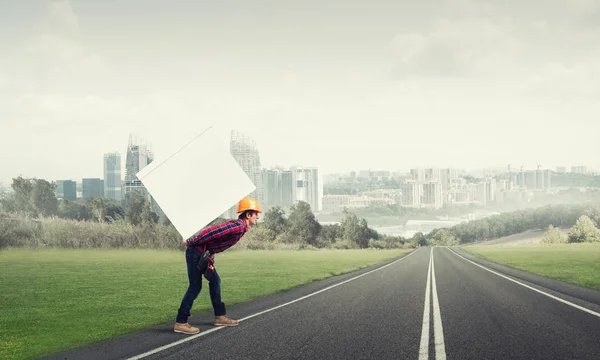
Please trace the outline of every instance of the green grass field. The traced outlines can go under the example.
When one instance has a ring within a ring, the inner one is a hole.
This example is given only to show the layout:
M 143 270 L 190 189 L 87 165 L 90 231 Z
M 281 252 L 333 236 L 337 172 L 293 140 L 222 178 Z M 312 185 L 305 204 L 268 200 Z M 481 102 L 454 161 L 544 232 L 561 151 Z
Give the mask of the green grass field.
M 0 253 L 0 359 L 17 359 L 38 357 L 160 324 L 173 322 L 181 299 L 188 286 L 184 252 L 175 251 L 141 250 L 122 250 L 8 249 Z M 231 251 L 216 255 L 216 265 L 222 280 L 222 296 L 227 306 L 271 294 L 316 280 L 348 272 L 379 263 L 410 251 L 410 249 L 392 250 L 341 250 L 297 251 Z M 202 292 L 194 304 L 193 312 L 211 309 L 206 280 Z
M 489 261 L 508 265 L 526 271 L 547 277 L 583 286 L 600 290 L 600 243 L 574 243 L 572 244 L 530 244 L 514 246 L 476 245 L 465 246 L 460 248 L 466 251 Z

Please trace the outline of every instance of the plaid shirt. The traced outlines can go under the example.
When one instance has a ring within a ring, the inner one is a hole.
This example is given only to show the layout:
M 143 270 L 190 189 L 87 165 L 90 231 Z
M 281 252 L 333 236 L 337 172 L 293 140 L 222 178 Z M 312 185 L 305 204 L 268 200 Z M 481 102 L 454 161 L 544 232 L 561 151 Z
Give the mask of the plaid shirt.
M 249 229 L 247 223 L 241 219 L 231 220 L 224 223 L 212 226 L 205 229 L 195 236 L 186 240 L 186 247 L 194 246 L 208 249 L 212 254 L 222 252 L 235 245 L 246 232 Z

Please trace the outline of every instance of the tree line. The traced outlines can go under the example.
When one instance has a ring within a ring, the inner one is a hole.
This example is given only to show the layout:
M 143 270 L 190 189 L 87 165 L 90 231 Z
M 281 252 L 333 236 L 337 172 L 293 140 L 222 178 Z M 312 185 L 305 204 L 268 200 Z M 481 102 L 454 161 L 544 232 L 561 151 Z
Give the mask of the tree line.
M 133 225 L 139 225 L 143 223 L 158 223 L 159 217 L 151 208 L 151 203 L 142 191 L 134 190 L 126 200 L 118 201 L 102 197 L 96 197 L 80 200 L 56 199 L 56 184 L 43 179 L 16 177 L 11 184 L 12 192 L 5 192 L 0 195 L 0 205 L 4 211 L 30 217 L 55 217 L 83 221 L 113 222 L 120 220 L 125 220 Z
M 545 242 L 591 242 L 600 241 L 600 234 L 595 233 L 600 225 L 600 205 L 595 201 L 575 204 L 563 204 L 549 205 L 536 208 L 524 209 L 495 215 L 485 218 L 462 223 L 449 228 L 437 229 L 424 236 L 429 244 L 454 245 L 490 240 L 531 230 L 547 230 L 545 237 Z M 557 237 L 557 228 L 570 229 L 566 237 L 559 236 L 560 241 L 549 240 Z
M 68 243 L 70 247 L 102 246 L 101 234 L 107 230 L 106 226 L 112 224 L 110 243 L 116 246 L 134 246 L 142 241 L 146 246 L 167 247 L 179 247 L 181 243 L 177 238 L 178 234 L 168 219 L 163 223 L 159 223 L 158 215 L 152 211 L 150 203 L 143 192 L 133 192 L 126 200 L 119 202 L 104 198 L 95 198 L 73 201 L 62 199 L 57 199 L 55 193 L 56 185 L 43 179 L 17 177 L 11 183 L 12 193 L 5 192 L 0 195 L 0 205 L 5 212 L 24 219 L 45 219 L 32 227 L 30 223 L 22 229 L 16 228 L 18 222 L 12 221 L 9 227 L 5 221 L 0 229 L 0 240 L 5 244 L 19 244 L 18 237 L 23 237 L 28 245 L 42 243 L 49 246 Z M 289 215 L 282 207 L 274 207 L 265 212 L 262 220 L 256 227 L 252 227 L 243 240 L 251 248 L 263 248 L 276 244 L 293 245 L 301 248 L 306 247 L 323 248 L 330 247 L 343 249 L 358 248 L 395 248 L 404 246 L 407 240 L 403 238 L 383 235 L 370 228 L 366 220 L 347 210 L 343 212 L 344 218 L 339 224 L 325 225 L 319 223 L 308 203 L 300 201 L 289 208 Z M 80 237 L 94 238 L 93 241 L 81 241 L 76 238 L 77 231 L 71 231 L 75 228 L 83 229 L 80 224 L 86 223 L 85 231 L 94 233 L 93 237 L 86 234 L 79 234 Z M 56 225 L 49 225 L 48 219 L 62 219 L 60 231 L 56 229 Z M 220 217 L 213 220 L 208 226 L 228 220 Z M 53 227 L 54 234 L 49 235 L 47 230 Z M 103 227 L 93 227 L 93 223 L 102 224 Z M 168 239 L 153 238 L 166 235 Z

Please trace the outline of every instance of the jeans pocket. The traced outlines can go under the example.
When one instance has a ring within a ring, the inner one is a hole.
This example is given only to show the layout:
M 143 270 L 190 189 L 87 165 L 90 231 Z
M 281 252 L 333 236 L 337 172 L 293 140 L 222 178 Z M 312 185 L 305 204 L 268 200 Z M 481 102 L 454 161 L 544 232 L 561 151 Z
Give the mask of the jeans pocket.
M 206 268 L 206 269 L 203 274 L 204 274 L 204 276 L 209 282 L 213 279 L 214 273 L 214 266 L 212 265 L 208 265 Z

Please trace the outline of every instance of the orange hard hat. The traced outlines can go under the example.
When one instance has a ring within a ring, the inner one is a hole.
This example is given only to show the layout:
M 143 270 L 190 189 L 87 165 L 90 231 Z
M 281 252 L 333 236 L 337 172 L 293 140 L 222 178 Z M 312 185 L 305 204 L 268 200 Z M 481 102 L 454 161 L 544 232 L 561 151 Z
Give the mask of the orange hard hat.
M 245 212 L 243 211 L 250 210 L 256 211 L 260 213 L 261 213 L 260 205 L 256 199 L 247 197 L 241 200 L 238 205 L 237 212 L 238 213 Z

